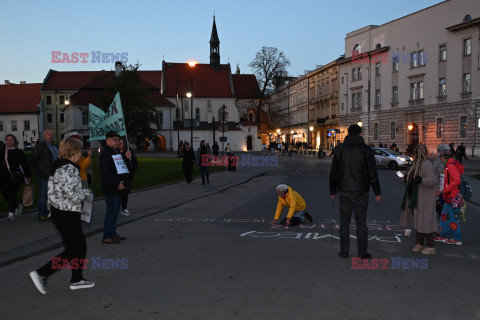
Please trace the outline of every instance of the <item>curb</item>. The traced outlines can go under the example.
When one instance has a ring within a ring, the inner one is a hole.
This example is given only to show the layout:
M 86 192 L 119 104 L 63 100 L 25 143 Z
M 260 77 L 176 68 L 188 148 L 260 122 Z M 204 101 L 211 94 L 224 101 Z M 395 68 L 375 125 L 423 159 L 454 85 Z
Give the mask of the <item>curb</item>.
M 62 243 L 57 234 L 44 238 L 18 248 L 13 249 L 0 254 L 0 268 L 29 258 L 52 250 L 61 247 Z M 117 227 L 125 225 L 151 216 L 196 200 L 202 198 L 227 190 L 250 181 L 256 178 L 263 176 L 268 173 L 271 169 L 269 169 L 260 173 L 236 182 L 228 184 L 221 188 L 212 192 L 208 192 L 207 194 L 201 193 L 182 200 L 183 201 L 174 201 L 164 204 L 160 209 L 148 208 L 144 210 L 145 213 L 140 216 L 137 215 L 127 220 L 117 224 Z M 95 235 L 103 231 L 103 226 L 100 225 L 94 229 L 87 232 L 84 232 L 85 238 Z M 16 250 L 20 251 L 19 255 L 13 258 L 8 258 L 2 259 L 2 256 Z M 180 182 L 175 182 L 149 188 L 152 189 L 161 187 Z

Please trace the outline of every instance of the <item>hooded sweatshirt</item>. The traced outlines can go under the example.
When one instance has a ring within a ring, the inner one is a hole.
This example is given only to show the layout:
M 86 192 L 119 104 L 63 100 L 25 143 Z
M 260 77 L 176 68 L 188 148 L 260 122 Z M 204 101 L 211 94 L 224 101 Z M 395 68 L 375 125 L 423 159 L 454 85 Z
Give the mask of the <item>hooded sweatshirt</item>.
M 464 172 L 464 165 L 462 165 L 451 157 L 447 162 L 445 166 L 445 177 L 444 182 L 443 195 L 445 202 L 450 203 L 452 198 L 454 198 L 459 192 L 459 187 L 461 184 L 461 176 Z

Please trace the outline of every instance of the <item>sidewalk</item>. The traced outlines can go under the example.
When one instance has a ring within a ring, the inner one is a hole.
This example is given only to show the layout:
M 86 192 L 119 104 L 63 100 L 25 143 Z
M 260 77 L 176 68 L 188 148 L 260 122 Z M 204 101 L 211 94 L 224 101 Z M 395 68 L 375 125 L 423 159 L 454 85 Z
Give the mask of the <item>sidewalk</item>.
M 226 171 L 216 173 L 211 175 L 211 184 L 200 186 L 200 178 L 196 178 L 190 185 L 183 182 L 172 183 L 144 190 L 133 192 L 129 196 L 128 210 L 133 214 L 127 218 L 119 213 L 117 224 L 119 226 L 147 217 L 180 205 L 236 186 L 244 183 L 255 177 L 262 175 L 269 171 L 271 167 L 237 167 L 237 171 L 230 172 Z M 14 221 L 0 219 L 0 267 L 61 246 L 61 240 L 52 222 L 37 222 L 37 211 L 22 214 Z M 90 236 L 102 232 L 105 210 L 105 203 L 103 199 L 94 200 L 92 220 L 92 224 L 83 224 L 84 234 Z M 101 241 L 101 235 L 97 235 L 99 241 Z
M 463 176 L 467 179 L 472 188 L 472 196 L 470 200 L 466 200 L 472 204 L 480 206 L 480 181 L 472 176 L 480 173 L 480 158 L 468 158 L 471 160 L 462 161 L 465 166 L 465 172 Z

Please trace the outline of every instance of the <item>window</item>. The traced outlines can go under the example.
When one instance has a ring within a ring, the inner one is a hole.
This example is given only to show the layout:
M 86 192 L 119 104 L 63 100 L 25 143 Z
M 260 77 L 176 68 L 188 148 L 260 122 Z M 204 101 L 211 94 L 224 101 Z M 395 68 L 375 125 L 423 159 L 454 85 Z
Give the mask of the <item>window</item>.
M 424 66 L 425 64 L 424 53 L 423 51 L 419 51 L 418 54 L 418 61 L 419 59 L 418 65 L 420 66 Z
M 399 57 L 397 56 L 393 56 L 392 61 L 392 70 L 393 72 L 397 72 L 398 70 L 398 65 Z
M 12 120 L 11 123 L 11 131 L 17 131 L 17 122 L 16 120 Z
M 464 55 L 466 56 L 471 55 L 471 38 L 467 38 L 469 39 L 464 39 Z
M 163 112 L 164 111 L 160 111 L 157 113 L 158 123 L 161 125 L 159 126 L 163 126 L 164 121 Z
M 5 130 L 3 128 L 3 121 L 0 121 L 0 131 L 1 131 Z
M 375 68 L 375 72 L 376 76 L 380 76 L 381 74 L 381 64 L 379 61 L 377 64 L 376 62 Z
M 466 138 L 467 126 L 467 117 L 465 116 L 461 116 L 460 119 L 460 138 Z
M 47 113 L 47 123 L 52 123 L 52 113 Z
M 357 103 L 359 108 L 363 107 L 362 106 L 362 93 L 360 92 L 358 93 L 357 94 Z
M 353 49 L 353 51 L 352 55 L 355 55 L 361 53 L 361 46 L 358 44 L 356 44 Z
M 63 112 L 61 113 L 60 114 L 60 121 L 62 124 L 65 120 L 65 116 Z
M 391 127 L 390 125 L 391 133 L 391 140 L 394 140 L 392 141 L 396 140 L 396 124 L 395 122 L 391 122 Z
M 341 80 L 342 85 L 344 82 L 344 77 L 342 75 Z
M 88 125 L 88 112 L 83 112 L 82 115 L 82 125 Z M 177 110 L 178 112 L 178 107 Z
M 201 109 L 197 108 L 195 110 L 195 118 L 196 120 L 200 120 L 200 110 Z
M 376 92 L 375 98 L 376 96 L 375 103 L 376 105 L 380 105 L 381 103 L 381 90 L 379 89 L 377 89 Z
M 378 141 L 379 137 L 379 125 L 378 123 L 374 123 L 374 141 Z
M 439 50 L 439 61 L 446 61 L 447 56 L 446 45 L 444 44 L 442 45 L 440 45 Z
M 65 96 L 61 95 L 60 97 L 59 95 L 59 102 L 61 105 L 65 104 Z
M 358 70 L 357 74 L 358 78 L 358 80 L 361 80 L 362 78 L 362 67 L 359 67 Z
M 416 52 L 412 53 L 411 54 L 411 58 L 410 63 L 411 61 L 411 67 L 413 68 L 418 66 L 418 53 Z
M 446 78 L 444 77 L 439 79 L 439 96 L 443 96 L 442 97 L 446 95 Z
M 341 103 L 341 109 L 343 112 L 344 108 L 344 103 Z
M 443 124 L 444 126 L 443 118 L 437 118 L 436 129 L 436 138 L 438 139 L 442 138 Z
M 47 105 L 51 105 L 52 101 L 52 100 L 50 95 L 47 95 L 46 98 L 46 103 Z
M 463 75 L 463 92 L 465 93 L 470 92 L 471 88 L 470 77 L 470 73 L 467 73 Z
M 24 120 L 24 131 L 29 131 L 30 129 L 30 121 L 28 120 Z
M 356 69 L 352 69 L 352 81 L 356 81 Z
M 254 121 L 254 117 L 253 112 L 250 112 L 248 115 L 248 121 Z
M 352 108 L 356 108 L 357 107 L 356 94 L 352 94 Z
M 398 86 L 394 86 L 392 89 L 392 102 L 398 102 Z
M 415 100 L 422 99 L 424 98 L 423 89 L 423 81 L 421 82 L 411 83 L 410 92 L 410 100 Z

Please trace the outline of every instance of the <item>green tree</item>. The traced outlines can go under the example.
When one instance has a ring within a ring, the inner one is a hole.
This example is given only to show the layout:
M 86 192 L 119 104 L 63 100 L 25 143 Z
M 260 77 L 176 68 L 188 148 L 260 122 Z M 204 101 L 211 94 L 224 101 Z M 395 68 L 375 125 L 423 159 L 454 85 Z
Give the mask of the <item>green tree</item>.
M 137 145 L 145 141 L 146 138 L 150 140 L 156 136 L 156 129 L 161 127 L 155 106 L 148 101 L 148 95 L 157 90 L 141 80 L 138 70 L 140 66 L 138 62 L 134 65 L 122 65 L 122 72 L 117 76 L 109 77 L 105 78 L 104 91 L 97 94 L 97 97 L 100 104 L 98 107 L 106 112 L 116 93 L 119 92 L 122 104 L 126 127 L 129 140 L 133 143 Z

